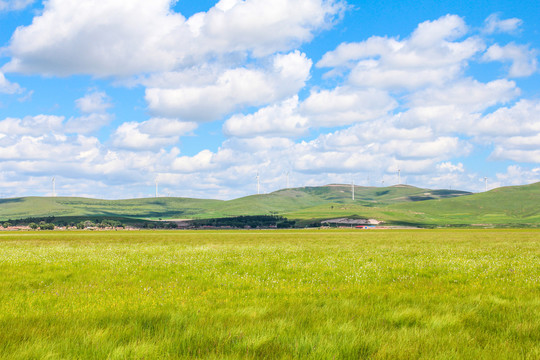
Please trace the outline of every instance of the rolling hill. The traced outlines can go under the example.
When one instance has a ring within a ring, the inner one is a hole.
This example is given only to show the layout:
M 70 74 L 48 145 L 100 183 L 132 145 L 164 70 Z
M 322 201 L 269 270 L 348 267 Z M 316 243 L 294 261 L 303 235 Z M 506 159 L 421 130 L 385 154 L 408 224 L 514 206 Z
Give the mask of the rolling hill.
M 285 189 L 267 194 L 249 196 L 227 201 L 220 200 L 164 197 L 156 198 L 119 200 L 105 200 L 69 197 L 31 197 L 7 199 L 0 199 L 0 220 L 29 218 L 34 217 L 80 217 L 101 216 L 109 218 L 119 217 L 137 219 L 202 219 L 246 215 L 262 215 L 275 214 L 298 220 L 301 224 L 329 218 L 346 217 L 373 218 L 392 224 L 423 226 L 499 225 L 534 226 L 540 223 L 540 183 L 530 185 L 499 188 L 483 193 L 473 194 L 468 192 L 453 190 L 434 190 L 405 185 L 399 185 L 387 187 L 367 187 L 355 186 L 355 200 L 352 200 L 352 189 L 350 185 L 334 184 L 317 187 L 308 187 Z
M 488 225 L 513 224 L 517 225 L 540 224 L 540 182 L 529 185 L 497 188 L 490 191 L 464 197 L 441 200 L 434 200 L 410 204 L 394 204 L 388 208 L 403 211 L 414 212 L 420 222 L 428 224 L 446 224 L 450 225 L 467 224 Z
M 140 199 L 118 200 L 106 200 L 71 197 L 30 197 L 7 199 L 0 199 L 0 219 L 18 219 L 22 218 L 54 216 L 59 217 L 72 216 L 116 216 L 154 219 L 163 218 L 177 219 L 204 218 L 246 215 L 259 215 L 290 212 L 330 203 L 353 203 L 351 191 L 351 187 L 347 185 L 329 185 L 318 187 L 309 187 L 281 190 L 268 194 L 254 195 L 227 201 L 201 199 L 164 197 Z M 466 195 L 471 193 L 456 191 L 434 191 L 402 185 L 384 188 L 368 187 L 355 187 L 355 204 L 370 206 L 377 204 L 390 204 L 394 203 Z

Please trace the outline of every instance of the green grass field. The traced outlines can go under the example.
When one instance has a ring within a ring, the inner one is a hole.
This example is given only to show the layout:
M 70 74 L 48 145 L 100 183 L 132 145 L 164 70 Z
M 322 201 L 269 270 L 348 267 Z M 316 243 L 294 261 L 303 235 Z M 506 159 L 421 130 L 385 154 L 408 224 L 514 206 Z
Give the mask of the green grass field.
M 459 230 L 343 231 L 312 230 L 308 231 L 271 231 L 79 232 L 73 231 L 0 233 L 0 359 L 175 359 L 179 358 L 248 359 L 533 359 L 540 359 L 540 230 Z

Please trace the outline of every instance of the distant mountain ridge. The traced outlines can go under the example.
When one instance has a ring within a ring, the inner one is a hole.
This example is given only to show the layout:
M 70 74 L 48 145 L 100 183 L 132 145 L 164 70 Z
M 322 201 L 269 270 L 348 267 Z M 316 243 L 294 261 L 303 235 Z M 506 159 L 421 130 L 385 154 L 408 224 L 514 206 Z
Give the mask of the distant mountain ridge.
M 70 197 L 30 197 L 7 199 L 0 199 L 0 220 L 53 216 L 58 217 L 83 217 L 87 216 L 120 217 L 146 219 L 199 219 L 246 215 L 257 215 L 274 214 L 306 222 L 339 217 L 374 218 L 390 224 L 406 224 L 422 226 L 445 225 L 503 224 L 532 225 L 540 223 L 540 182 L 529 185 L 499 188 L 487 192 L 475 194 L 465 191 L 441 189 L 437 190 L 419 188 L 408 185 L 398 185 L 386 187 L 372 187 L 354 186 L 354 199 L 351 185 L 341 184 L 331 184 L 323 186 L 282 189 L 268 194 L 253 195 L 226 201 L 221 200 L 165 197 L 119 200 L 106 200 Z

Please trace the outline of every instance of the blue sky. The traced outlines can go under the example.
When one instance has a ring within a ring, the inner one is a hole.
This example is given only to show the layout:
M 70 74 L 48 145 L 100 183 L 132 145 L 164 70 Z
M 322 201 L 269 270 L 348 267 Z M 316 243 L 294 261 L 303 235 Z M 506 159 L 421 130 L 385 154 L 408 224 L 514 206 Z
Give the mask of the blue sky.
M 540 182 L 540 78 L 538 64 L 540 44 L 540 14 L 537 1 L 435 1 L 243 0 L 201 1 L 91 0 L 0 0 L 0 197 L 52 195 L 52 177 L 56 179 L 56 195 L 110 198 L 154 196 L 156 179 L 159 185 L 159 195 L 228 199 L 256 193 L 256 175 L 258 171 L 263 193 L 286 187 L 287 172 L 291 186 L 351 183 L 373 186 L 397 184 L 399 168 L 402 182 L 421 187 L 484 191 L 487 176 L 489 188 Z

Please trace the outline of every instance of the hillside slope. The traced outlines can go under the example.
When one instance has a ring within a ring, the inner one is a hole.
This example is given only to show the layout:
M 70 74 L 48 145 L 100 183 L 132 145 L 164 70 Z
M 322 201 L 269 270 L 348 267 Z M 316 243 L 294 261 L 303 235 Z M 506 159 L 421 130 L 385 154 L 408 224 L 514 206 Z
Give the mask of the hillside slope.
M 211 200 L 184 198 L 159 198 L 116 200 L 106 200 L 70 197 L 25 197 L 27 198 L 0 199 L 0 219 L 17 219 L 34 217 L 95 216 L 150 218 L 158 218 L 162 217 L 173 218 L 190 218 L 206 212 L 220 204 L 221 200 Z
M 355 201 L 352 200 L 352 187 L 348 185 L 333 184 L 319 187 L 309 187 L 285 189 L 268 194 L 250 196 L 223 202 L 216 207 L 216 212 L 223 216 L 276 213 L 284 214 L 320 206 L 336 204 L 352 204 L 360 206 L 379 206 L 403 202 L 412 202 L 461 196 L 472 194 L 464 191 L 444 190 L 429 190 L 406 185 L 402 185 L 380 188 L 355 186 Z
M 0 199 L 0 220 L 36 217 L 95 216 L 149 218 L 153 219 L 162 218 L 176 219 L 181 218 L 204 218 L 249 215 L 281 214 L 331 203 L 353 203 L 350 185 L 328 185 L 326 186 L 297 188 L 280 190 L 269 194 L 254 195 L 227 201 L 184 198 L 171 198 L 165 197 L 141 199 L 117 200 L 105 200 L 70 197 L 32 197 L 8 199 Z M 435 190 L 420 189 L 412 186 L 401 185 L 386 188 L 366 187 L 355 187 L 355 204 L 370 206 L 374 204 L 390 204 L 398 202 L 416 201 L 428 199 L 464 195 L 469 193 L 457 191 Z
M 333 185 L 284 189 L 268 194 L 254 195 L 228 201 L 182 198 L 160 198 L 117 200 L 104 200 L 81 198 L 54 198 L 34 197 L 10 199 L 0 199 L 0 220 L 29 218 L 34 217 L 68 217 L 101 216 L 110 218 L 119 217 L 146 219 L 196 219 L 248 215 L 263 215 L 274 214 L 308 223 L 312 221 L 340 217 L 357 217 L 378 219 L 390 224 L 425 226 L 464 225 L 500 225 L 504 224 L 528 226 L 540 224 L 540 183 L 530 185 L 498 188 L 485 193 L 473 194 L 467 192 L 452 190 L 431 190 L 402 185 L 381 188 L 355 186 L 355 201 L 352 200 L 352 190 L 350 185 Z
M 464 197 L 404 204 L 395 204 L 388 207 L 390 209 L 407 213 L 412 213 L 418 222 L 430 224 L 540 224 L 540 182 L 529 185 L 497 188 L 493 190 Z

